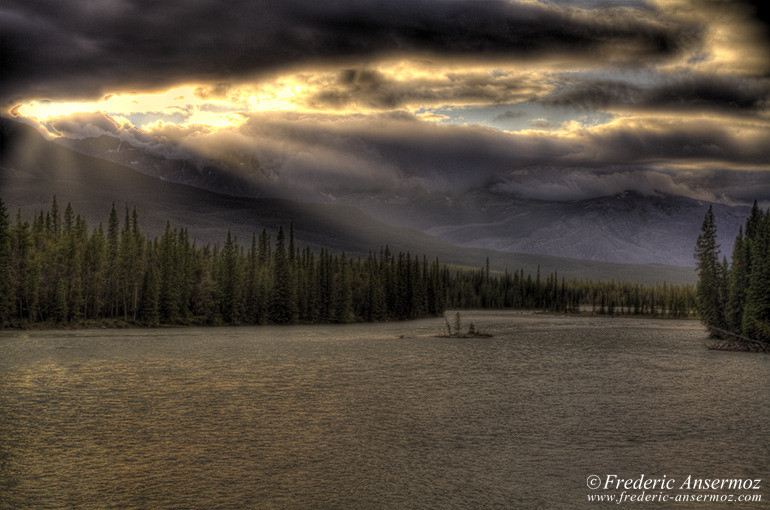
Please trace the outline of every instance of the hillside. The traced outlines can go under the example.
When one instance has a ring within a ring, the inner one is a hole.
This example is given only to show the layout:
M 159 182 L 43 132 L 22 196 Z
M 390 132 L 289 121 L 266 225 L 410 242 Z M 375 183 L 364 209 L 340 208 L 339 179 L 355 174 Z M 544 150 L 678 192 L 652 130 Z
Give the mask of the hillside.
M 61 203 L 69 202 L 91 222 L 104 221 L 111 205 L 135 207 L 140 211 L 142 228 L 149 233 L 159 234 L 166 221 L 188 227 L 192 237 L 200 242 L 222 242 L 228 229 L 241 240 L 248 240 L 263 228 L 273 230 L 293 222 L 298 243 L 316 248 L 324 247 L 360 256 L 387 244 L 393 249 L 425 254 L 430 257 L 438 256 L 443 262 L 464 266 L 480 267 L 488 256 L 492 269 L 519 268 L 534 273 L 539 265 L 543 273 L 558 270 L 562 276 L 647 283 L 666 281 L 673 283 L 689 283 L 694 281 L 694 272 L 689 268 L 651 264 L 645 265 L 615 264 L 541 255 L 523 254 L 456 246 L 448 242 L 413 229 L 394 227 L 376 220 L 353 207 L 328 204 L 303 203 L 279 199 L 234 197 L 152 177 L 118 164 L 83 154 L 46 140 L 33 128 L 8 118 L 0 120 L 0 195 L 11 211 L 22 208 L 28 216 L 46 206 L 55 194 Z

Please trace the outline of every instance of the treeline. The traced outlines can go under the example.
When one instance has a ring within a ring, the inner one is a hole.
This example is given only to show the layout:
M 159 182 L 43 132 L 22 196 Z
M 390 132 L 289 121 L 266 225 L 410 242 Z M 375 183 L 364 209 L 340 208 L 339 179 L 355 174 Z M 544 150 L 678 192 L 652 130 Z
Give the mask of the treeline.
M 446 305 L 446 288 L 439 263 L 384 249 L 379 255 L 355 259 L 321 250 L 319 254 L 295 246 L 292 229 L 287 234 L 280 228 L 274 241 L 265 230 L 244 249 L 229 232 L 222 246 L 196 246 L 186 230 L 167 225 L 161 238 L 150 239 L 141 233 L 137 212 L 126 211 L 122 224 L 113 205 L 105 231 L 101 225 L 90 233 L 86 221 L 68 205 L 61 216 L 55 197 L 48 212 L 40 212 L 31 223 L 22 220 L 20 212 L 11 226 L 5 206 L 0 202 L 0 325 L 22 325 L 38 322 L 75 323 L 111 319 L 146 325 L 171 324 L 275 324 L 399 320 L 442 314 Z
M 485 267 L 476 271 L 456 271 L 448 283 L 448 308 L 538 309 L 564 313 L 588 313 L 602 315 L 638 315 L 678 318 L 690 317 L 695 311 L 695 287 L 691 285 L 675 286 L 664 283 L 653 286 L 628 283 L 558 278 L 558 271 L 541 278 L 539 268 L 534 278 L 522 270 L 511 272 L 506 271 L 500 275 L 490 275 L 488 263 Z
M 698 264 L 697 304 L 699 315 L 714 337 L 730 339 L 739 342 L 752 341 L 770 344 L 770 210 L 763 212 L 755 201 L 745 225 L 741 227 L 734 244 L 731 263 L 720 257 L 714 213 L 711 206 L 707 212 L 696 245 L 696 257 Z
M 558 312 L 686 317 L 695 307 L 695 288 L 663 285 L 653 287 L 621 283 L 559 279 L 558 274 L 527 276 L 522 270 L 492 275 L 488 264 L 478 270 L 451 269 L 435 260 L 406 253 L 391 253 L 387 247 L 366 257 L 354 258 L 321 249 L 318 253 L 296 246 L 292 227 L 286 232 L 281 228 L 274 238 L 264 230 L 244 247 L 229 233 L 221 246 L 196 245 L 187 231 L 167 224 L 162 236 L 151 239 L 140 231 L 138 212 L 126 210 L 121 220 L 114 205 L 105 224 L 92 229 L 69 203 L 62 214 L 55 196 L 48 211 L 41 211 L 29 222 L 18 211 L 14 223 L 0 200 L 0 327 L 25 326 L 36 323 L 89 324 L 106 321 L 142 325 L 179 324 L 279 324 L 402 320 L 442 314 L 446 308 L 550 309 Z

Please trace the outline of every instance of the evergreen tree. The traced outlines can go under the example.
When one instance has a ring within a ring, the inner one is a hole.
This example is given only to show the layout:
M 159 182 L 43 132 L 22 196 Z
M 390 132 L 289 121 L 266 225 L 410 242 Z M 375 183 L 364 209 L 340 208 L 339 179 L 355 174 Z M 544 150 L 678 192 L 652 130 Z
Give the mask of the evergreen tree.
M 151 261 L 146 270 L 143 279 L 141 291 L 141 300 L 138 315 L 139 320 L 143 323 L 150 326 L 158 326 L 160 318 L 159 303 L 160 286 L 155 261 Z
M 54 195 L 52 199 L 50 210 L 50 232 L 54 238 L 58 236 L 60 232 L 61 228 L 61 220 L 56 196 Z
M 240 287 L 240 276 L 237 240 L 230 235 L 232 234 L 228 231 L 227 236 L 221 256 L 221 264 L 219 277 L 222 317 L 225 322 L 230 324 L 238 322 L 240 315 L 241 296 Z
M 10 222 L 8 212 L 2 199 L 0 199 L 0 328 L 10 323 L 11 318 L 13 315 L 13 304 L 15 300 L 15 290 L 12 283 L 11 250 L 11 233 Z
M 749 283 L 748 263 L 750 246 L 744 239 L 743 234 L 743 227 L 741 226 L 733 247 L 732 260 L 732 264 L 728 274 L 728 301 L 726 305 L 726 321 L 730 330 L 734 332 L 740 332 L 742 328 L 743 317 L 743 313 L 745 306 L 746 294 Z
M 719 261 L 719 247 L 717 243 L 717 237 L 716 226 L 712 207 L 710 206 L 705 216 L 701 229 L 701 234 L 697 237 L 695 257 L 697 261 L 698 282 L 697 289 L 697 307 L 701 319 L 708 327 L 725 328 L 724 304 L 725 300 L 725 284 Z
M 55 306 L 52 317 L 57 322 L 63 322 L 67 321 L 68 313 L 67 290 L 67 281 L 63 279 L 56 284 L 55 299 Z
M 750 257 L 751 263 L 751 269 L 747 291 L 742 324 L 743 334 L 751 338 L 770 343 L 770 210 L 768 214 L 758 216 L 756 224 L 752 230 L 752 237 Z
M 177 234 L 167 222 L 159 247 L 160 273 L 159 309 L 161 321 L 166 322 L 174 322 L 178 320 L 180 316 L 179 287 L 179 275 L 177 263 L 176 242 Z
M 334 308 L 335 312 L 335 322 L 342 323 L 350 322 L 354 319 L 352 308 L 352 295 L 350 270 L 347 257 L 343 253 L 339 259 L 338 277 L 336 287 L 336 296 Z
M 279 324 L 288 324 L 295 323 L 298 318 L 298 312 L 295 292 L 296 286 L 293 273 L 285 245 L 285 236 L 282 228 L 280 228 L 276 239 L 276 248 L 274 256 L 272 295 L 270 313 L 270 318 L 272 322 Z
M 98 229 L 93 233 L 87 244 L 87 248 L 84 253 L 84 286 L 83 293 L 85 317 L 94 319 L 104 315 L 104 287 L 103 282 L 106 278 L 105 274 L 107 257 L 107 248 L 105 236 L 101 225 L 99 225 Z

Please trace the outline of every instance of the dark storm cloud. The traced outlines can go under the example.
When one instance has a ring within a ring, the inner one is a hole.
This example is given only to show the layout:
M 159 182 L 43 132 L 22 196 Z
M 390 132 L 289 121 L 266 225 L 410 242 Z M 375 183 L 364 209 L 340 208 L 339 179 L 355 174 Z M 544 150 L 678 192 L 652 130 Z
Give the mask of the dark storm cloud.
M 593 58 L 621 58 L 635 61 L 670 56 L 698 37 L 694 27 L 657 20 L 644 9 L 625 9 L 587 14 L 581 10 L 527 3 L 422 0 L 382 2 L 371 0 L 343 0 L 329 3 L 310 0 L 274 1 L 142 0 L 61 1 L 57 0 L 7 0 L 0 10 L 0 31 L 2 38 L 3 79 L 0 94 L 7 103 L 26 97 L 91 97 L 113 90 L 145 89 L 195 80 L 222 82 L 293 64 L 334 62 L 342 58 L 368 59 L 391 53 L 473 58 L 544 57 L 567 54 Z
M 695 127 L 619 125 L 598 130 L 584 130 L 567 137 L 544 132 L 510 134 L 476 126 L 432 125 L 404 115 L 348 116 L 332 119 L 323 115 L 287 114 L 255 114 L 236 132 L 219 132 L 192 138 L 185 132 L 176 137 L 171 126 L 163 136 L 174 139 L 207 158 L 220 159 L 222 154 L 235 154 L 271 164 L 271 183 L 291 194 L 300 185 L 305 191 L 336 194 L 350 191 L 385 190 L 397 193 L 406 188 L 415 187 L 459 195 L 471 189 L 508 189 L 521 194 L 529 193 L 560 198 L 598 196 L 602 190 L 619 191 L 630 189 L 657 190 L 703 198 L 711 185 L 716 190 L 725 190 L 725 196 L 743 199 L 766 189 L 758 190 L 748 175 L 762 181 L 765 172 L 748 170 L 750 166 L 763 166 L 770 158 L 766 130 L 740 136 L 715 121 Z M 703 163 L 732 171 L 722 174 L 723 181 L 711 180 L 713 173 Z M 729 190 L 725 179 L 744 171 L 742 181 L 733 181 L 734 189 Z
M 764 78 L 727 77 L 700 75 L 661 77 L 654 85 L 642 86 L 627 82 L 608 80 L 577 81 L 565 83 L 556 91 L 540 100 L 546 104 L 581 107 L 592 109 L 623 107 L 657 110 L 662 109 L 670 110 L 675 109 L 689 110 L 706 109 L 717 110 L 760 111 L 770 107 L 770 79 Z
M 536 83 L 530 78 L 491 76 L 487 74 L 453 73 L 446 77 L 430 79 L 392 80 L 377 70 L 357 69 L 346 69 L 338 73 L 336 82 L 324 84 L 319 91 L 306 99 L 306 104 L 312 108 L 334 108 L 341 109 L 353 105 L 385 110 L 394 109 L 413 104 L 471 104 L 475 103 L 498 104 L 521 101 L 546 91 L 545 85 Z

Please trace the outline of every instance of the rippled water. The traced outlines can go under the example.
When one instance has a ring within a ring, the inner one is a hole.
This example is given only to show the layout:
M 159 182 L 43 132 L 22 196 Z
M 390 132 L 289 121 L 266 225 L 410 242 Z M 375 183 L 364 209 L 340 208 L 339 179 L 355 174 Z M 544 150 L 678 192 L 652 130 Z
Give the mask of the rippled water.
M 770 355 L 706 351 L 704 330 L 694 321 L 573 318 L 497 312 L 467 312 L 463 317 L 494 334 L 492 339 L 435 339 L 444 319 L 397 323 L 342 326 L 20 332 L 0 332 L 0 508 L 539 508 L 604 506 L 586 501 L 588 474 L 653 475 L 763 478 L 762 493 L 767 503 L 770 471 Z

